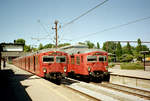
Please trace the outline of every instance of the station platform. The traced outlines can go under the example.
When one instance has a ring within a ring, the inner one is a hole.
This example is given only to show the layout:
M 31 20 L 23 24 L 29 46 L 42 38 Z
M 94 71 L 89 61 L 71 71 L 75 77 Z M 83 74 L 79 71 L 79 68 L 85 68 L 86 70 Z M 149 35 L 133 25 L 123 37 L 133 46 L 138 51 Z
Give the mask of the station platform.
M 116 69 L 112 69 L 110 67 L 108 71 L 113 75 L 116 75 L 125 76 L 138 78 L 145 79 L 149 79 L 150 81 L 150 71 L 138 70 L 128 70 Z
M 108 70 L 110 73 L 110 82 L 113 83 L 117 84 L 121 84 L 133 87 L 142 89 L 146 90 L 150 90 L 150 71 L 138 70 L 128 70 L 120 69 L 118 64 L 115 68 L 109 68 Z
M 88 100 L 88 99 L 76 93 L 69 89 L 67 89 L 60 85 L 57 85 L 49 81 L 32 74 L 21 69 L 15 66 L 10 64 L 6 64 L 6 67 L 1 69 L 0 72 L 0 93 L 0 101 L 83 101 Z

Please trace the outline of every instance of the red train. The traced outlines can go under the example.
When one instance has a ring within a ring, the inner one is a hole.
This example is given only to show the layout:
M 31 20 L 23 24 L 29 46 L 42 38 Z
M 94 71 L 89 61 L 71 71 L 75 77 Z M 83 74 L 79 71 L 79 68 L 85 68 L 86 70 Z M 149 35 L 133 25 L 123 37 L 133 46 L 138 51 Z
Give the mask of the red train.
M 67 72 L 68 76 L 77 76 L 84 77 L 84 79 L 91 80 L 89 79 L 104 80 L 109 81 L 110 76 L 107 69 L 108 65 L 108 56 L 107 52 L 104 51 L 99 49 L 95 49 L 79 48 L 74 48 L 70 49 L 66 49 L 66 53 L 70 54 L 67 56 L 69 57 L 68 66 Z
M 13 60 L 13 64 L 23 69 L 42 77 L 53 79 L 58 81 L 62 81 L 60 80 L 67 75 L 68 76 L 78 76 L 83 77 L 89 80 L 92 79 L 101 80 L 105 80 L 109 81 L 109 76 L 110 76 L 107 69 L 108 65 L 108 56 L 107 52 L 104 51 L 99 49 L 78 48 L 68 48 L 70 49 L 53 50 L 48 49 L 45 51 L 40 52 L 38 53 L 34 53 L 27 56 L 21 57 L 18 58 Z
M 13 60 L 13 64 L 17 66 L 18 67 L 30 72 L 39 76 L 42 77 L 53 79 L 59 81 L 64 77 L 65 77 L 65 71 L 66 73 L 68 63 L 67 62 L 67 53 L 66 53 L 62 51 L 56 50 L 49 50 L 47 51 L 48 50 L 41 52 L 38 53 L 34 53 L 27 56 L 17 58 Z

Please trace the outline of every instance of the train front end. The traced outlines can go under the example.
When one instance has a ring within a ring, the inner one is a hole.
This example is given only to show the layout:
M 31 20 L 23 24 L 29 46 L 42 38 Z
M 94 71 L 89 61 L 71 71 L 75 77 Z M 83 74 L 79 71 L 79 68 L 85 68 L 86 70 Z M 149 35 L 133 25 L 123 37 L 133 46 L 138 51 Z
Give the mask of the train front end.
M 100 80 L 109 81 L 109 75 L 110 77 L 108 70 L 108 66 L 107 53 L 95 52 L 92 53 L 88 55 L 87 56 L 87 63 L 86 67 L 87 65 L 87 70 L 91 79 Z
M 41 59 L 42 61 L 42 67 L 41 65 L 43 73 L 45 78 L 54 79 L 52 80 L 62 81 L 60 80 L 66 76 L 67 64 L 67 53 L 66 53 L 59 51 L 52 51 L 50 52 L 44 53 L 41 58 L 43 59 Z

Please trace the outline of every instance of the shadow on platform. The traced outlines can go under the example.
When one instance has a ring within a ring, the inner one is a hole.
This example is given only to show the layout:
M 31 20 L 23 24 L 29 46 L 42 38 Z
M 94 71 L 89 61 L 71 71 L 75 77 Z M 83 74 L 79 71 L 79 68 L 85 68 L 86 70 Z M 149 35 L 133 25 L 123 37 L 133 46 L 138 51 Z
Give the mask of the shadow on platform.
M 0 70 L 0 101 L 32 101 L 31 99 L 25 90 L 28 86 L 22 86 L 20 82 L 21 81 L 26 79 L 30 77 L 31 76 L 33 75 L 16 75 L 15 75 L 13 71 L 10 69 L 6 69 L 8 70 Z M 16 76 L 19 78 L 20 79 L 16 79 Z

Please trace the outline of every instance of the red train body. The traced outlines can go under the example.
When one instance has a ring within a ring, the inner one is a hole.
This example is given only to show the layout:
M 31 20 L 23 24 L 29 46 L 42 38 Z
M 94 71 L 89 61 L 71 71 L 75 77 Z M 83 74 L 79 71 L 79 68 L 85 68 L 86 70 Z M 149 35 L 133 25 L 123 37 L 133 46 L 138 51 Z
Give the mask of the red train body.
M 17 66 L 18 67 L 37 75 L 41 77 L 44 77 L 57 80 L 58 81 L 60 81 L 65 75 L 72 76 L 79 76 L 89 79 L 87 80 L 95 78 L 99 80 L 109 80 L 109 76 L 110 76 L 107 69 L 108 65 L 108 56 L 107 52 L 104 51 L 99 49 L 78 48 L 70 48 L 68 49 L 62 49 L 57 51 L 51 50 L 37 53 L 22 57 L 17 58 L 13 60 L 13 64 Z
M 49 51 L 37 53 L 22 57 L 17 58 L 13 60 L 13 64 L 20 68 L 21 68 L 32 73 L 37 75 L 41 77 L 44 77 L 52 79 L 61 80 L 61 78 L 65 77 L 65 73 L 67 68 L 67 53 L 63 52 L 64 51 L 59 51 L 49 50 Z
M 107 52 L 103 51 L 104 50 L 94 49 L 89 49 L 85 48 L 87 49 L 81 48 L 83 49 L 76 48 L 78 49 L 72 48 L 74 49 L 68 49 L 65 51 L 69 54 L 68 57 L 69 57 L 68 66 L 67 72 L 68 76 L 81 76 L 86 78 L 89 79 L 107 80 L 108 82 L 109 78 L 109 74 L 107 69 L 108 63 L 108 56 Z

